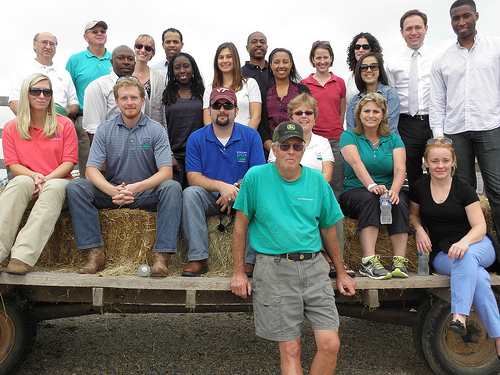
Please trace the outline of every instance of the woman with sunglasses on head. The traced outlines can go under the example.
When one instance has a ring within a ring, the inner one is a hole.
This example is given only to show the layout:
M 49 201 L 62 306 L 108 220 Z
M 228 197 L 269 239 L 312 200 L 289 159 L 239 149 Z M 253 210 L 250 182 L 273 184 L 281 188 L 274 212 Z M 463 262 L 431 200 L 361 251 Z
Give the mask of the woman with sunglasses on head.
M 138 78 L 139 80 L 144 86 L 146 93 L 145 113 L 147 116 L 151 116 L 151 103 L 157 92 L 163 92 L 165 82 L 165 78 L 159 70 L 148 67 L 148 62 L 152 59 L 155 54 L 155 43 L 152 36 L 145 34 L 140 34 L 135 41 L 134 49 L 136 60 L 135 70 L 132 75 Z
M 391 131 L 399 135 L 397 127 L 398 126 L 400 111 L 400 100 L 396 89 L 388 85 L 388 81 L 383 64 L 383 58 L 381 54 L 370 52 L 360 57 L 356 66 L 355 73 L 355 80 L 359 93 L 355 95 L 348 104 L 346 116 L 347 129 L 352 129 L 356 127 L 356 123 L 354 115 L 355 109 L 358 103 L 366 94 L 378 92 L 387 100 L 388 114 L 388 125 Z
M 347 130 L 342 135 L 340 141 L 341 151 L 344 157 L 345 172 L 344 189 L 340 197 L 340 205 L 345 216 L 358 220 L 358 230 L 363 256 L 359 273 L 374 279 L 386 279 L 392 277 L 408 277 L 405 254 L 409 229 L 409 210 L 406 195 L 400 192 L 405 178 L 406 170 L 405 166 L 406 156 L 404 145 L 399 136 L 390 130 L 387 124 L 388 109 L 386 100 L 380 93 L 371 93 L 363 96 L 357 105 L 355 112 L 356 128 Z M 379 198 L 384 192 L 388 194 L 392 209 L 392 224 L 386 225 L 393 249 L 392 271 L 390 272 L 383 267 L 376 252 L 376 242 L 381 227 Z
M 206 87 L 203 100 L 204 115 L 204 124 L 207 125 L 212 122 L 209 109 L 209 101 L 213 88 L 224 87 L 232 89 L 236 94 L 239 111 L 235 119 L 235 122 L 257 129 L 261 119 L 261 112 L 262 110 L 260 88 L 256 80 L 252 78 L 243 77 L 239 55 L 236 46 L 230 42 L 225 42 L 218 46 L 214 59 L 214 76 L 212 84 Z
M 325 138 L 313 132 L 315 126 L 315 122 L 318 117 L 319 112 L 317 102 L 310 94 L 302 93 L 288 103 L 288 114 L 289 120 L 301 125 L 303 129 L 304 139 L 306 143 L 306 148 L 300 164 L 304 166 L 319 170 L 323 175 L 328 183 L 331 181 L 334 168 L 334 158 L 329 141 Z M 334 264 L 327 254 L 324 251 L 323 254 L 330 265 L 330 277 L 336 277 L 336 272 Z M 338 239 L 343 238 L 343 221 L 339 220 L 336 225 Z M 354 277 L 355 273 L 345 262 L 344 267 L 349 276 Z M 276 158 L 271 148 L 269 155 L 268 162 L 275 162 Z
M 365 54 L 371 52 L 377 52 L 382 54 L 382 48 L 379 42 L 372 34 L 365 32 L 361 32 L 353 38 L 347 50 L 347 64 L 352 74 L 350 74 L 346 83 L 346 103 L 347 105 L 354 95 L 358 94 L 359 92 L 354 79 L 356 65 L 360 57 Z
M 164 91 L 157 94 L 153 102 L 152 113 L 152 119 L 161 123 L 167 130 L 172 153 L 173 173 L 173 179 L 179 182 L 183 188 L 187 187 L 187 181 L 185 169 L 186 146 L 189 135 L 195 131 L 203 127 L 203 99 L 204 87 L 202 77 L 196 62 L 192 56 L 183 52 L 173 54 L 167 68 L 168 83 Z
M 296 69 L 291 52 L 284 48 L 275 48 L 269 56 L 269 66 L 267 80 L 267 87 L 262 93 L 262 118 L 258 129 L 266 151 L 270 153 L 272 142 L 272 135 L 275 129 L 280 123 L 288 120 L 288 103 L 295 97 L 304 92 L 310 94 L 309 88 L 305 85 L 299 83 L 301 79 Z
M 418 252 L 430 255 L 432 265 L 439 274 L 451 275 L 451 307 L 452 319 L 449 330 L 463 336 L 467 334 L 466 316 L 468 316 L 473 304 L 489 335 L 495 340 L 497 351 L 500 357 L 500 316 L 496 299 L 491 287 L 490 278 L 486 268 L 492 265 L 497 258 L 494 246 L 486 232 L 486 223 L 477 194 L 469 185 L 453 177 L 456 162 L 456 158 L 451 139 L 447 138 L 431 138 L 427 143 L 424 160 L 429 174 L 410 186 L 410 219 L 412 227 L 416 229 L 416 242 Z M 421 226 L 424 221 L 429 233 Z
M 39 258 L 44 247 L 51 235 L 66 198 L 65 187 L 72 177 L 71 172 L 78 158 L 78 142 L 74 124 L 67 118 L 56 114 L 51 83 L 47 76 L 40 74 L 33 74 L 25 79 L 21 88 L 17 118 L 7 123 L 4 128 L 2 141 L 5 164 L 15 176 L 9 183 L 0 197 L 0 263 L 4 262 L 10 254 L 11 258 L 5 272 L 13 274 L 24 275 L 33 267 Z M 32 208 L 25 225 L 16 236 L 22 218 L 27 208 Z

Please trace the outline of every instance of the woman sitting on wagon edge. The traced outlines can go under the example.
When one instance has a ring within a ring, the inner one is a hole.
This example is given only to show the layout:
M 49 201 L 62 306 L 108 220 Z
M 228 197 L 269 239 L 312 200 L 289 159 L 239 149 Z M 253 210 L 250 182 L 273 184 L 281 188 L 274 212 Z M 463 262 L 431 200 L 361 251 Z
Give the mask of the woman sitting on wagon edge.
M 56 114 L 52 93 L 51 82 L 47 76 L 40 74 L 33 74 L 25 79 L 21 89 L 18 114 L 17 118 L 9 122 L 5 126 L 2 139 L 5 162 L 15 176 L 9 183 L 0 198 L 0 264 L 11 254 L 11 258 L 5 272 L 20 275 L 26 274 L 35 264 L 39 258 L 45 245 L 53 232 L 66 198 L 65 187 L 72 177 L 71 172 L 78 158 L 78 143 L 75 129 L 71 121 L 67 118 Z M 27 208 L 32 209 L 25 225 L 16 237 L 21 220 Z

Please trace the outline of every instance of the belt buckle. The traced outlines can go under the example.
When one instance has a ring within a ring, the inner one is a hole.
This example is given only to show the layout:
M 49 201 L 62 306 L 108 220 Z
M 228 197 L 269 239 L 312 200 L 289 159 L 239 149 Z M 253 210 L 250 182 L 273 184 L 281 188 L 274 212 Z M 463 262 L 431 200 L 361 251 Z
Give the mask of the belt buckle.
M 286 259 L 291 262 L 294 262 L 295 260 L 289 258 L 290 253 L 287 253 L 286 255 Z

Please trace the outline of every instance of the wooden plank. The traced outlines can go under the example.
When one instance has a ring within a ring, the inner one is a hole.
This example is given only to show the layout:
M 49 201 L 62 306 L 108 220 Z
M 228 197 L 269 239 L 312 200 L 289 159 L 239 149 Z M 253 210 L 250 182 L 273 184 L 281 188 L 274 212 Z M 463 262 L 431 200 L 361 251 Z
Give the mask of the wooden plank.
M 9 97 L 7 96 L 0 96 L 0 106 L 7 106 L 8 108 L 9 104 Z
M 368 289 L 370 290 L 363 290 L 362 293 L 362 302 L 366 305 L 371 308 L 376 308 L 380 306 L 380 304 L 378 296 L 378 290 Z
M 104 296 L 103 298 L 104 292 L 103 294 L 104 290 L 103 288 L 93 288 L 93 306 L 98 307 L 102 307 L 104 303 Z

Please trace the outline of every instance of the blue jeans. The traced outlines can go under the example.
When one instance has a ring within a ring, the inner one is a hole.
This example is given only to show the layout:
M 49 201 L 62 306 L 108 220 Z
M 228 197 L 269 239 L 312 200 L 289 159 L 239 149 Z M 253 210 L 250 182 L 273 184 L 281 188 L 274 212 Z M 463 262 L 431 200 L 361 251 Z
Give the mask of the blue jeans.
M 198 186 L 190 186 L 183 191 L 182 216 L 182 229 L 184 238 L 188 248 L 188 261 L 197 261 L 209 258 L 208 239 L 208 231 L 206 223 L 206 217 L 219 214 L 221 208 L 216 202 L 219 192 L 210 192 L 205 189 Z M 255 264 L 256 253 L 249 245 L 248 235 L 247 234 L 246 251 L 245 262 Z
M 473 304 L 490 337 L 500 337 L 500 315 L 495 296 L 491 288 L 491 283 L 489 274 L 485 268 L 490 266 L 495 260 L 496 254 L 492 244 L 488 237 L 485 236 L 482 241 L 469 246 L 462 259 L 450 260 L 445 252 L 438 253 L 433 261 L 433 266 L 438 273 L 451 276 L 451 313 L 463 314 L 468 316 Z
M 90 181 L 82 179 L 76 179 L 69 182 L 66 190 L 75 234 L 75 238 L 78 250 L 83 250 L 104 245 L 101 235 L 97 208 L 119 209 L 119 206 L 113 203 L 111 197 L 97 188 Z M 133 204 L 121 206 L 121 207 L 134 209 L 143 209 L 149 211 L 157 211 L 156 238 L 154 252 L 164 252 L 175 253 L 181 216 L 182 202 L 182 189 L 178 182 L 168 179 L 153 189 L 141 192 L 136 195 Z
M 470 131 L 462 133 L 445 135 L 453 140 L 453 145 L 457 159 L 457 166 L 455 176 L 464 181 L 476 189 L 477 185 L 475 169 L 475 159 L 476 157 L 480 169 L 484 184 L 486 194 L 491 208 L 496 232 L 500 237 L 500 135 L 500 127 L 495 129 L 487 131 Z

